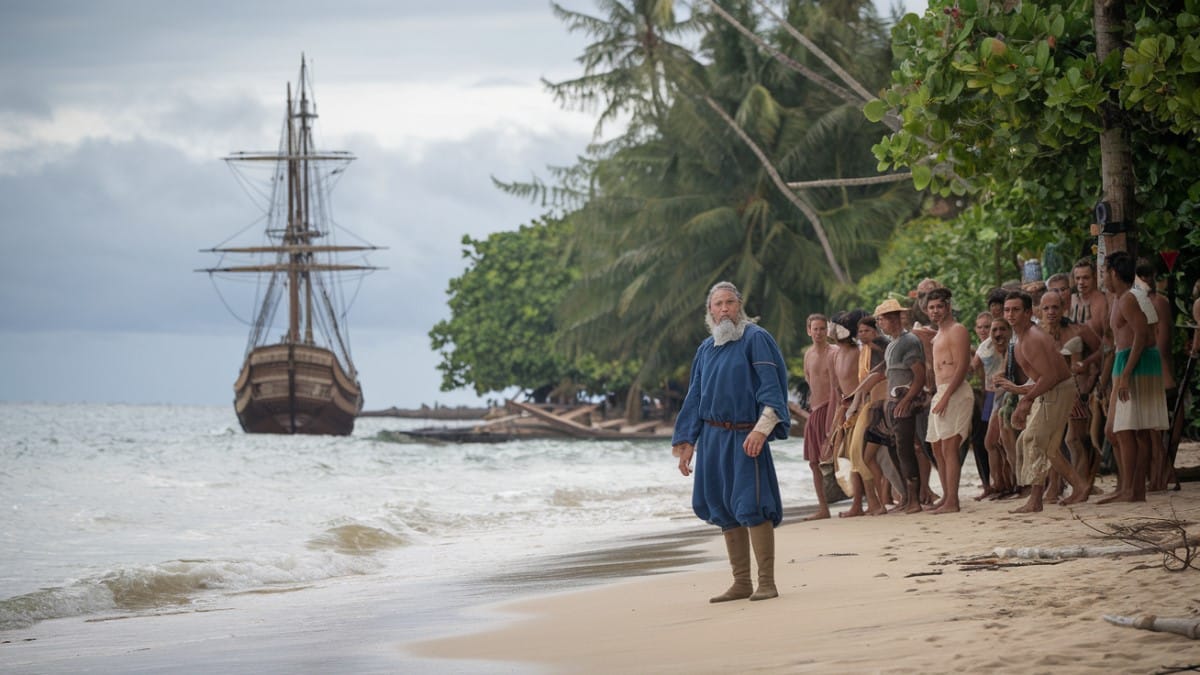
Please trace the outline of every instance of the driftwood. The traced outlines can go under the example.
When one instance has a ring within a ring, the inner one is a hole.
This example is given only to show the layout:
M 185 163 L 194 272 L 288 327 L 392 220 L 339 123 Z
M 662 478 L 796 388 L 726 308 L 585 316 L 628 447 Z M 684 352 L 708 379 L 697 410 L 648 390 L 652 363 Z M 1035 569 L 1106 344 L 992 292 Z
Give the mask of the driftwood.
M 1033 547 L 997 547 L 994 552 L 996 558 L 1016 558 L 1030 560 L 1055 560 L 1144 554 L 1156 552 L 1156 548 L 1140 547 L 1130 544 L 1121 545 L 1099 546 Z
M 942 570 L 932 570 L 934 571 L 919 572 L 915 572 L 906 574 L 904 578 L 908 578 L 926 576 L 938 576 L 942 575 Z
M 1167 632 L 1181 635 L 1193 640 L 1200 639 L 1200 618 L 1192 617 L 1179 618 L 1165 617 L 1160 618 L 1154 615 L 1124 616 L 1104 615 L 1102 619 L 1114 625 L 1160 632 Z
M 958 561 L 964 570 L 977 571 L 993 571 L 1002 569 L 1044 565 L 1055 565 L 1066 561 L 1066 558 L 1054 559 L 1031 559 L 1009 562 L 999 557 L 984 558 Z
M 1107 531 L 1091 525 L 1077 515 L 1073 516 L 1092 529 L 1111 539 L 1115 539 L 1148 552 L 1154 552 L 1162 555 L 1162 564 L 1165 569 L 1176 572 L 1192 569 L 1200 570 L 1200 537 L 1188 534 L 1187 527 L 1190 523 L 1179 518 L 1172 505 L 1172 518 L 1149 518 L 1132 521 L 1132 524 L 1107 524 Z

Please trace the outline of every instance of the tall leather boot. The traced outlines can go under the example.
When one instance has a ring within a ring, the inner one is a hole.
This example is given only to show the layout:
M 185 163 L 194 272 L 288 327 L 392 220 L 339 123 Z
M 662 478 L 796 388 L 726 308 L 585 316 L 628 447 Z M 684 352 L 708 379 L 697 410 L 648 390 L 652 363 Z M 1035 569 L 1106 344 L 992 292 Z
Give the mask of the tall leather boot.
M 749 529 L 750 538 L 752 543 L 758 567 L 758 589 L 749 597 L 751 601 L 763 600 L 778 597 L 778 593 L 774 578 L 774 528 L 773 523 L 767 521 Z
M 723 594 L 710 598 L 710 602 L 714 603 L 745 599 L 751 596 L 753 588 L 750 576 L 750 543 L 747 528 L 743 527 L 734 527 L 723 532 L 734 579 L 733 583 Z

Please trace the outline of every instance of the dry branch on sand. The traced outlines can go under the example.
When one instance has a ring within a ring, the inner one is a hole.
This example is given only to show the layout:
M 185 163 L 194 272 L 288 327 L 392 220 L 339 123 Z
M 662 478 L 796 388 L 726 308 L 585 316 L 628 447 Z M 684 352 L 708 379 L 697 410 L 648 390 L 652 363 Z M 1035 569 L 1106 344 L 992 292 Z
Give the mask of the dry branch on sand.
M 1109 539 L 1114 539 L 1145 552 L 1157 552 L 1161 554 L 1163 567 L 1169 571 L 1178 572 L 1193 569 L 1200 570 L 1200 537 L 1189 535 L 1187 527 L 1190 523 L 1180 519 L 1172 506 L 1170 518 L 1145 518 L 1134 520 L 1128 524 L 1110 523 L 1103 529 L 1094 526 L 1075 514 L 1075 519 Z

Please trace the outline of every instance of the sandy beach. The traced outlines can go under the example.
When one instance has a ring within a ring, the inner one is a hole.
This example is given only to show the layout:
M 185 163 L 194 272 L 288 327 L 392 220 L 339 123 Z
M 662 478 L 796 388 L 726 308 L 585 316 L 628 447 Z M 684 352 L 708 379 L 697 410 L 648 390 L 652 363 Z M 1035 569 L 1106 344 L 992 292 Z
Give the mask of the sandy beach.
M 963 485 L 964 510 L 958 514 L 866 517 L 805 523 L 792 516 L 778 529 L 776 573 L 780 599 L 709 604 L 707 598 L 724 590 L 731 579 L 718 533 L 690 544 L 713 560 L 681 572 L 632 578 L 607 585 L 525 599 L 494 608 L 511 619 L 487 631 L 404 645 L 410 656 L 484 660 L 500 668 L 508 661 L 516 668 L 541 667 L 551 672 L 660 673 L 799 672 L 1168 672 L 1200 664 L 1200 642 L 1178 635 L 1110 625 L 1103 615 L 1200 618 L 1200 569 L 1168 571 L 1162 552 L 1112 552 L 1125 545 L 1112 535 L 1115 529 L 1151 525 L 1159 539 L 1181 545 L 1184 536 L 1174 520 L 1194 537 L 1200 532 L 1200 484 L 1191 482 L 1178 491 L 1153 494 L 1142 504 L 1048 506 L 1042 514 L 1009 514 L 1021 501 L 975 502 L 976 485 Z M 1178 466 L 1200 465 L 1200 446 L 1190 444 L 1181 450 Z M 1107 492 L 1113 488 L 1112 476 L 1098 483 Z

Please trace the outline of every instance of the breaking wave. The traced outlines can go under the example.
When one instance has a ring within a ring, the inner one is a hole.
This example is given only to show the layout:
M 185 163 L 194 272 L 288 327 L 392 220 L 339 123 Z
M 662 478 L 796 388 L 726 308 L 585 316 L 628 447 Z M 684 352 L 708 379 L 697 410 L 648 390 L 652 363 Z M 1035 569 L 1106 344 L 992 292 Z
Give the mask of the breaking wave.
M 406 545 L 408 541 L 402 536 L 379 528 L 357 524 L 349 524 L 330 528 L 308 542 L 308 548 L 316 550 L 329 550 L 346 555 L 365 555 Z
M 267 589 L 284 589 L 330 578 L 369 573 L 377 570 L 379 565 L 361 557 L 324 553 L 307 556 L 288 556 L 268 561 L 236 560 L 174 560 L 152 565 L 119 568 L 101 575 L 80 579 L 60 587 L 51 587 L 0 601 L 0 630 L 23 628 L 43 620 L 118 611 L 146 612 L 164 608 L 194 605 L 211 596 Z

